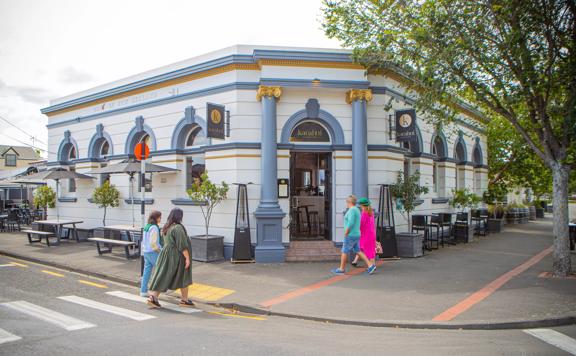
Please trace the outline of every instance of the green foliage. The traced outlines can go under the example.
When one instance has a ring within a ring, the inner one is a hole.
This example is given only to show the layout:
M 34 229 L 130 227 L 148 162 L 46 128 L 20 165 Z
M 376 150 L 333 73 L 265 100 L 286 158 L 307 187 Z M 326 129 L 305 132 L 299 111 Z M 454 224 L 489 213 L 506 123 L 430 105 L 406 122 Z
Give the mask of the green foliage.
M 485 204 L 494 204 L 498 202 L 503 202 L 508 192 L 505 184 L 501 183 L 496 183 L 488 186 L 488 190 L 485 191 L 482 198 Z
M 34 205 L 39 207 L 46 208 L 46 207 L 53 208 L 55 207 L 56 197 L 54 190 L 50 187 L 46 185 L 43 185 L 35 189 L 34 194 Z
M 500 204 L 495 204 L 497 205 L 489 205 L 488 208 L 488 212 L 490 217 L 497 219 L 501 219 L 504 215 L 505 211 L 504 206 Z
M 410 225 L 410 213 L 414 211 L 417 205 L 417 201 L 421 194 L 425 194 L 429 191 L 428 187 L 419 185 L 420 178 L 420 174 L 418 171 L 414 174 L 409 176 L 405 180 L 403 171 L 399 171 L 397 177 L 396 183 L 390 186 L 390 191 L 392 195 L 399 203 L 399 211 L 402 213 L 406 213 L 405 217 L 408 222 L 409 227 Z
M 205 203 L 205 204 L 200 205 L 205 221 L 206 235 L 209 235 L 209 227 L 213 209 L 220 203 L 227 198 L 229 187 L 223 180 L 219 186 L 209 181 L 208 172 L 204 170 L 199 183 L 197 180 L 187 192 L 187 193 L 192 200 Z
M 92 198 L 95 204 L 97 204 L 100 208 L 104 208 L 103 225 L 105 226 L 106 215 L 108 207 L 118 207 L 119 205 L 120 193 L 117 188 L 113 185 L 111 185 L 109 181 L 105 181 L 101 186 L 96 188 L 93 192 Z
M 462 210 L 466 208 L 473 208 L 477 207 L 482 200 L 480 197 L 470 191 L 468 188 L 462 189 L 452 190 L 453 197 L 450 201 L 450 205 L 455 208 Z

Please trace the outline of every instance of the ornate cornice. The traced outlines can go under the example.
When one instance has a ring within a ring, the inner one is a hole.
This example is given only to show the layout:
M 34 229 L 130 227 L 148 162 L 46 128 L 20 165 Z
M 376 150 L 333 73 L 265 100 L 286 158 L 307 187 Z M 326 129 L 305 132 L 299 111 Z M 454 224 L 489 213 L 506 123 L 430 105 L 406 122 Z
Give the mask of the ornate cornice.
M 350 104 L 355 101 L 360 100 L 364 100 L 367 102 L 372 101 L 373 97 L 371 89 L 352 89 L 346 92 L 346 101 L 349 105 Z
M 256 97 L 258 101 L 261 101 L 262 97 L 266 96 L 270 96 L 275 98 L 277 99 L 281 96 L 282 92 L 281 87 L 277 86 L 268 86 L 260 85 L 258 88 L 257 92 Z

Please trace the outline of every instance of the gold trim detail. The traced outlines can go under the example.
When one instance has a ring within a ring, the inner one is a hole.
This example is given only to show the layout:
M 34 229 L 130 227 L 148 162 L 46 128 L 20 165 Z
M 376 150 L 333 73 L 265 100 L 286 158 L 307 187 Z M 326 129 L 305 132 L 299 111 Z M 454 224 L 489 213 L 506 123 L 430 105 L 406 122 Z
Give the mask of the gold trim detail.
M 231 64 L 182 77 L 177 78 L 163 82 L 121 93 L 109 96 L 99 99 L 51 112 L 46 114 L 49 117 L 59 114 L 103 103 L 154 90 L 195 80 L 236 70 L 260 70 L 259 66 L 256 64 L 246 64 L 239 63 L 235 64 Z
M 360 100 L 366 100 L 364 101 L 369 102 L 373 99 L 373 95 L 371 89 L 350 89 L 346 94 L 346 104 L 350 104 L 355 101 Z
M 336 156 L 333 158 L 338 159 L 352 159 L 352 156 Z
M 268 86 L 260 85 L 257 91 L 256 97 L 258 101 L 261 101 L 262 97 L 266 96 L 270 96 L 275 98 L 277 99 L 281 97 L 282 91 L 280 87 L 278 86 Z
M 290 155 L 277 155 L 277 158 L 290 158 Z
M 380 159 L 393 160 L 397 161 L 404 162 L 404 160 L 405 159 L 401 158 L 386 156 L 368 156 L 368 159 Z
M 232 155 L 212 156 L 207 156 L 206 155 L 205 160 L 210 159 L 215 159 L 234 158 L 260 158 L 261 156 L 262 155 L 254 154 L 237 154 L 236 155 Z
M 262 59 L 258 61 L 258 65 L 261 66 L 267 65 L 274 66 L 288 66 L 303 67 L 326 68 L 351 69 L 360 69 L 365 70 L 365 67 L 356 63 L 338 62 L 309 61 L 301 60 L 289 60 L 267 59 Z

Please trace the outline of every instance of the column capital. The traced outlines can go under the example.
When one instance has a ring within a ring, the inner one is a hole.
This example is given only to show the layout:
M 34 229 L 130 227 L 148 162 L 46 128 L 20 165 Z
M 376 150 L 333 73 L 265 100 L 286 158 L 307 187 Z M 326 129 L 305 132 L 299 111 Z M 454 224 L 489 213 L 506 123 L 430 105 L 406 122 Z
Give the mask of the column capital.
M 349 105 L 350 104 L 355 101 L 360 100 L 364 100 L 367 102 L 372 101 L 373 97 L 371 89 L 352 89 L 346 92 L 346 101 Z
M 266 96 L 270 96 L 275 98 L 279 98 L 281 96 L 282 92 L 281 87 L 277 86 L 269 86 L 259 85 L 257 92 L 256 97 L 258 101 L 261 101 L 262 97 Z

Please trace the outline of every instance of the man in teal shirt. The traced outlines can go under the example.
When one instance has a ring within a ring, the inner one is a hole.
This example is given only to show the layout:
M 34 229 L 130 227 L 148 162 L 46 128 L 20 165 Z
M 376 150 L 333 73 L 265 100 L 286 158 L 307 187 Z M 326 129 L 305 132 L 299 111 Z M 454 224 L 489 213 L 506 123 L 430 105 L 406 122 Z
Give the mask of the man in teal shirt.
M 345 236 L 342 247 L 342 252 L 341 256 L 340 267 L 330 271 L 334 274 L 341 275 L 345 273 L 345 268 L 349 252 L 353 252 L 356 254 L 369 266 L 366 271 L 368 274 L 372 274 L 376 268 L 376 264 L 371 264 L 367 257 L 360 249 L 359 243 L 360 237 L 360 226 L 361 216 L 360 211 L 356 205 L 357 199 L 354 195 L 350 195 L 346 201 L 348 209 L 344 217 L 344 222 Z

